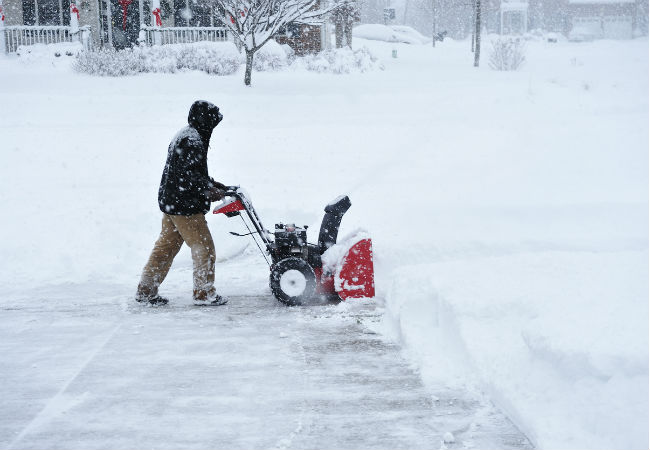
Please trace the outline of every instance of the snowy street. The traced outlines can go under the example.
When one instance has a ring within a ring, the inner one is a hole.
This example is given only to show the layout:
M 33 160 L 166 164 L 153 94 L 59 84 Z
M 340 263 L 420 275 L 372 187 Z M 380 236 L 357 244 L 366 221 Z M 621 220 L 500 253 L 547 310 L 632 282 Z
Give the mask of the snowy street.
M 492 71 L 485 60 L 475 69 L 469 41 L 446 39 L 432 47 L 353 38 L 355 48 L 367 47 L 380 61 L 367 72 L 317 73 L 300 66 L 253 72 L 251 88 L 243 86 L 243 68 L 233 75 L 219 76 L 194 71 L 101 78 L 72 71 L 72 57 L 0 56 L 0 391 L 0 449 L 357 448 L 445 448 L 648 449 L 648 38 L 552 43 L 535 37 L 526 42 L 526 62 L 519 71 Z M 151 309 L 133 301 L 140 275 L 162 226 L 157 194 L 169 142 L 187 122 L 188 108 L 198 98 L 216 103 L 225 117 L 212 134 L 207 166 L 214 180 L 244 187 L 267 229 L 280 222 L 309 226 L 308 242 L 315 243 L 325 205 L 341 194 L 349 195 L 352 206 L 342 219 L 338 242 L 362 229 L 373 239 L 376 298 L 301 308 L 285 308 L 270 295 L 268 267 L 250 239 L 229 234 L 246 232 L 239 219 L 210 214 L 205 216 L 216 247 L 216 289 L 231 302 L 218 308 L 192 307 L 192 258 L 184 245 L 160 289 L 170 306 Z M 485 36 L 484 55 L 489 55 L 490 36 Z

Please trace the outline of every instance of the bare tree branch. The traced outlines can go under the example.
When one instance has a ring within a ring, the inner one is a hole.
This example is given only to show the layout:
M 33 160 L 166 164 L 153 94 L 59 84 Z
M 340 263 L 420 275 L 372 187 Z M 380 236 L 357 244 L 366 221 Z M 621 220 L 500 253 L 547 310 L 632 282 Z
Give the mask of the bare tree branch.
M 284 27 L 291 23 L 307 24 L 330 13 L 330 12 L 344 4 L 348 0 L 331 0 L 326 6 L 322 6 L 323 0 L 213 0 L 214 4 L 225 12 L 224 25 L 240 44 L 246 53 L 247 63 L 245 78 L 245 83 L 250 86 L 250 79 L 254 54 Z

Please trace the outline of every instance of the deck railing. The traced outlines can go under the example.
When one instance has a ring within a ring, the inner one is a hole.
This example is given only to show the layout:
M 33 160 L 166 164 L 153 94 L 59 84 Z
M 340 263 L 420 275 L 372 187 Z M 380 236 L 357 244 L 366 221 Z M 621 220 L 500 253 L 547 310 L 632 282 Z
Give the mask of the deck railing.
M 205 41 L 217 42 L 232 41 L 227 29 L 222 27 L 164 27 L 166 28 L 145 26 L 140 28 L 144 33 L 144 43 L 148 45 L 163 44 L 190 43 Z
M 51 44 L 65 42 L 81 42 L 84 48 L 88 49 L 92 46 L 90 26 L 79 27 L 77 32 L 73 33 L 70 26 L 7 26 L 3 29 L 5 36 L 5 44 L 6 48 L 0 50 L 9 53 L 17 51 L 18 47 L 22 45 L 45 44 Z

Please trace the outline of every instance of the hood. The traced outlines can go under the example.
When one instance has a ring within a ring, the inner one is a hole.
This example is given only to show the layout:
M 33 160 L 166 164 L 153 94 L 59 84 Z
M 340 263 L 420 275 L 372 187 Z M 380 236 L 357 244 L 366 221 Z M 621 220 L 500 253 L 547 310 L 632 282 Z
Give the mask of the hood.
M 200 132 L 209 133 L 224 119 L 217 106 L 207 101 L 201 100 L 197 100 L 192 105 L 189 112 L 188 119 L 189 125 L 195 128 Z

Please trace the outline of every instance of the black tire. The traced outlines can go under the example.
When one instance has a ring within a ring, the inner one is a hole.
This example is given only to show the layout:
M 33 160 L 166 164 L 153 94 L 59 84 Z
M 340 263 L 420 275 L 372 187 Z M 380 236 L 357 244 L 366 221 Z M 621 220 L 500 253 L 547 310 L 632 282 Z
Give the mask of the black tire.
M 271 267 L 270 281 L 270 285 L 273 295 L 281 302 L 291 306 L 301 305 L 308 302 L 314 295 L 316 288 L 316 277 L 314 271 L 305 260 L 293 257 L 289 257 L 278 262 Z

